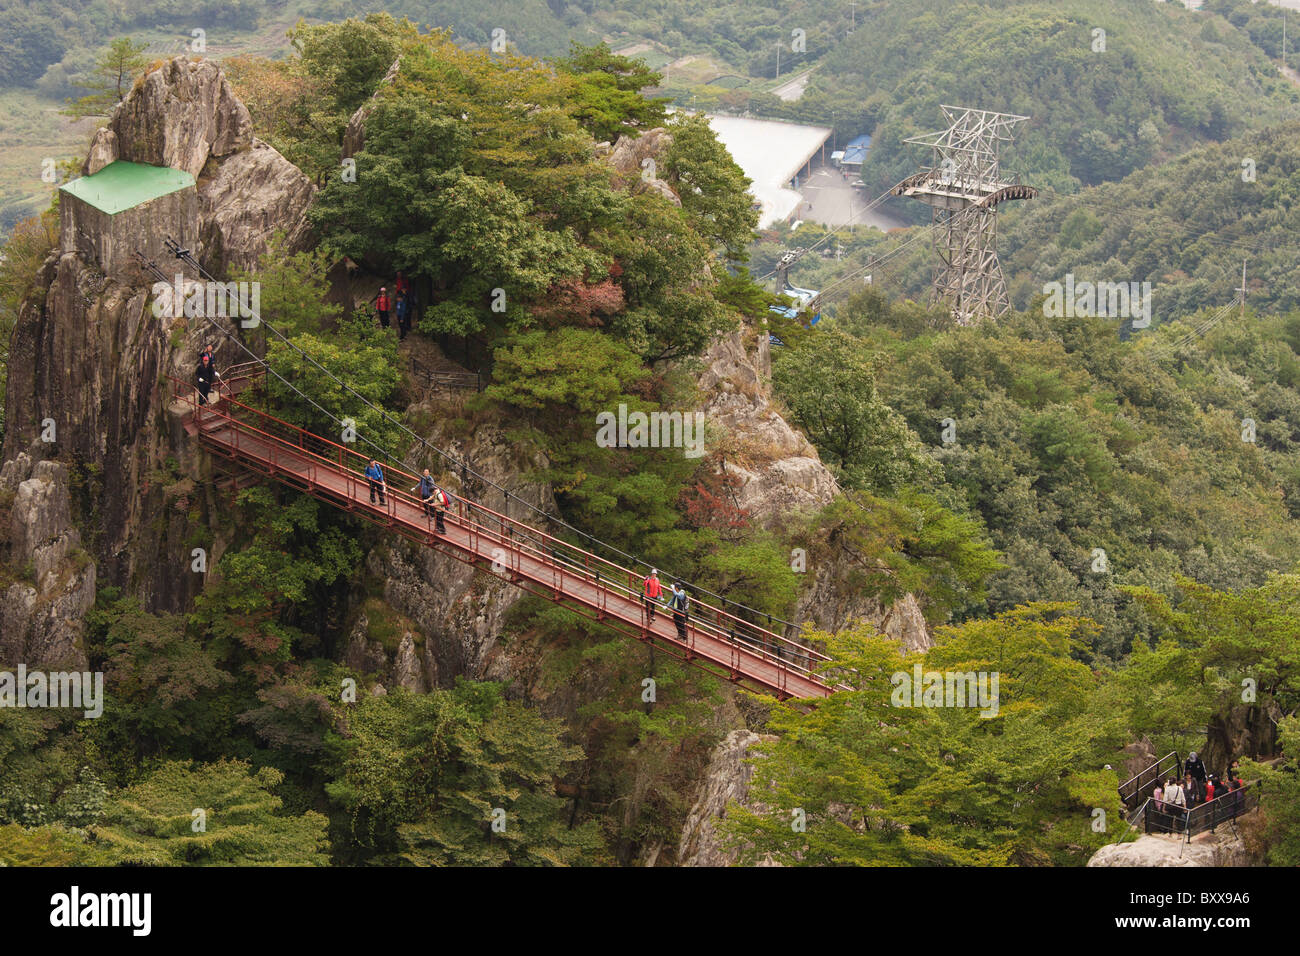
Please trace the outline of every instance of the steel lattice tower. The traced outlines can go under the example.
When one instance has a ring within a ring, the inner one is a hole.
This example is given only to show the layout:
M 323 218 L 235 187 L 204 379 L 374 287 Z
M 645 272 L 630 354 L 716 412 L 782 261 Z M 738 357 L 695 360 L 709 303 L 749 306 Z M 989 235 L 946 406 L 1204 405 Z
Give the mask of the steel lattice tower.
M 933 284 L 933 300 L 947 302 L 958 324 L 969 324 L 983 318 L 1000 316 L 1011 309 L 996 247 L 996 206 L 1004 200 L 1034 198 L 1038 190 L 1019 183 L 1017 175 L 1004 179 L 999 168 L 999 144 L 1012 141 L 1011 128 L 1029 117 L 943 105 L 942 109 L 950 126 L 945 130 L 908 139 L 904 142 L 932 147 L 933 166 L 906 179 L 892 190 L 893 194 L 917 199 L 931 205 L 935 251 L 940 262 Z

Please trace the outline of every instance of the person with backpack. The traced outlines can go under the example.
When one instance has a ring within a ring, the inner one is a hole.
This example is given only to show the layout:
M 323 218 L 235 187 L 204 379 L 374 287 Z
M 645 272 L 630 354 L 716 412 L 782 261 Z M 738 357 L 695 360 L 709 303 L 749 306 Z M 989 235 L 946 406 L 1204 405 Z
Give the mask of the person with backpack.
M 210 352 L 204 352 L 201 356 L 196 372 L 196 387 L 199 394 L 200 404 L 205 405 L 209 404 L 208 398 L 212 385 L 220 382 L 220 376 L 215 367 Z
M 673 586 L 673 594 L 669 601 L 669 607 L 672 611 L 674 623 L 680 640 L 687 641 L 687 623 L 689 612 L 689 599 L 681 583 L 677 582 Z
M 421 478 L 417 485 L 412 487 L 411 491 L 418 491 L 421 500 L 424 504 L 426 516 L 433 516 L 435 520 L 435 531 L 439 534 L 446 534 L 444 522 L 444 511 L 451 504 L 445 492 L 436 485 L 431 476 L 429 468 L 425 468 Z
M 395 309 L 399 334 L 399 341 L 403 340 L 411 327 L 410 304 L 407 294 L 399 291 L 396 298 Z
M 392 305 L 392 301 L 386 288 L 382 286 L 376 298 L 376 308 L 379 316 L 381 327 L 387 330 L 390 326 L 389 319 L 389 315 Z
M 652 568 L 650 575 L 643 580 L 643 596 L 648 618 L 648 623 L 653 624 L 656 609 L 663 596 L 663 589 L 660 582 L 657 569 Z
M 386 486 L 384 475 L 376 459 L 371 459 L 364 473 L 368 481 L 370 498 L 370 503 L 374 504 L 376 500 L 377 493 L 380 506 L 386 506 L 385 494 Z

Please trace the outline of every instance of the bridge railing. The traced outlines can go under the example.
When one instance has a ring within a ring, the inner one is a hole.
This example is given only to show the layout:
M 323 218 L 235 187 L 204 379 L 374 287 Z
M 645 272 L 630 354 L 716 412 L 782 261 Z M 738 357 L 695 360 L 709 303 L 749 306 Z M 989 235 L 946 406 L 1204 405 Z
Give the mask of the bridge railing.
M 608 596 L 614 593 L 641 606 L 643 624 L 646 618 L 640 575 L 615 563 L 463 497 L 447 492 L 451 504 L 445 515 L 479 539 L 500 547 L 502 570 L 519 571 L 521 557 L 526 554 L 555 569 L 554 588 L 564 593 L 567 575 L 594 587 L 608 606 Z M 287 471 L 289 455 L 280 460 L 285 449 L 294 448 L 293 461 L 308 456 L 310 464 L 302 479 L 313 486 L 323 485 L 320 469 L 345 476 L 347 496 L 361 499 L 367 494 L 368 482 L 362 474 L 371 457 L 224 395 L 213 407 L 200 405 L 195 387 L 170 376 L 175 394 L 191 406 L 201 427 L 221 420 L 232 425 L 231 447 L 239 453 L 241 440 L 258 448 L 254 455 L 264 458 L 262 448 L 270 451 L 265 463 Z M 827 684 L 813 669 L 831 660 L 825 654 L 784 637 L 702 601 L 692 600 L 687 646 L 693 645 L 693 630 L 706 633 L 773 665 L 781 676 L 796 674 L 823 686 Z M 428 531 L 432 536 L 434 520 L 418 497 L 406 490 L 406 482 L 416 486 L 420 477 L 391 462 L 384 463 L 386 482 L 384 511 L 396 523 L 399 503 L 405 503 L 425 514 Z M 782 690 L 786 680 L 778 679 Z M 669 616 L 667 607 L 659 611 Z
M 1219 825 L 1232 822 L 1260 806 L 1260 781 L 1252 781 L 1235 790 L 1230 790 L 1216 795 L 1214 799 L 1187 809 L 1179 809 L 1168 803 L 1157 806 L 1155 799 L 1148 799 L 1143 806 L 1141 819 L 1145 833 L 1167 833 L 1183 836 L 1189 841 L 1193 835 L 1215 829 Z
M 1118 791 L 1122 803 L 1131 810 L 1139 805 L 1142 800 L 1151 795 L 1157 785 L 1169 777 L 1182 778 L 1181 765 L 1177 752 L 1173 750 L 1120 785 Z
M 1260 781 L 1256 780 L 1246 784 L 1235 790 L 1228 790 L 1221 794 L 1216 793 L 1215 799 L 1201 803 L 1187 811 L 1186 830 L 1189 838 L 1195 834 L 1215 829 L 1218 825 L 1233 821 L 1238 817 L 1258 808 L 1261 790 Z

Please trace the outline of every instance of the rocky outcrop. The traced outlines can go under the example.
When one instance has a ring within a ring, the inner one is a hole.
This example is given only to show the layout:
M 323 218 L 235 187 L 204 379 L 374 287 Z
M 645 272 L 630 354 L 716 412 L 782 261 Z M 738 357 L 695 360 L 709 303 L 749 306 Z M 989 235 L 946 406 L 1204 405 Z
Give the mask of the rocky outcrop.
M 1278 722 L 1285 715 L 1274 700 L 1269 699 L 1259 704 L 1240 704 L 1212 717 L 1207 727 L 1206 742 L 1200 755 L 1206 766 L 1221 773 L 1233 759 L 1245 756 L 1262 759 L 1279 753 Z
M 649 130 L 635 137 L 626 135 L 620 136 L 607 156 L 607 160 L 617 173 L 625 188 L 638 192 L 648 192 L 661 196 L 677 206 L 681 205 L 680 198 L 667 182 L 659 178 L 658 171 L 663 168 L 665 154 L 673 139 L 666 129 L 660 127 Z
M 700 785 L 697 798 L 686 819 L 678 851 L 678 863 L 683 866 L 730 866 L 738 860 L 739 850 L 725 848 L 716 828 L 717 821 L 724 818 L 730 803 L 747 804 L 754 767 L 746 762 L 754 744 L 777 739 L 770 735 L 759 735 L 745 729 L 737 729 L 728 734 L 715 750 Z M 774 865 L 770 859 L 759 865 Z
M 216 63 L 179 56 L 144 75 L 111 115 L 108 124 L 96 133 L 82 171 L 89 175 L 118 159 L 185 170 L 198 180 L 199 216 L 199 259 L 212 274 L 223 277 L 233 268 L 254 268 L 277 228 L 287 232 L 289 252 L 307 247 L 310 232 L 304 215 L 316 190 L 306 176 L 271 146 L 253 137 L 251 118 Z M 160 248 L 156 237 L 141 237 L 140 248 L 152 255 Z
M 236 97 L 216 61 L 177 56 L 139 79 L 127 97 L 115 108 L 107 126 L 95 135 L 83 173 L 87 174 L 115 159 L 185 170 L 198 179 L 210 157 L 220 160 L 252 145 L 252 123 L 248 111 Z
M 770 354 L 766 335 L 750 336 L 754 343 L 747 345 L 745 329 L 715 339 L 703 358 L 703 368 L 698 379 L 711 447 L 720 448 L 724 470 L 738 478 L 737 503 L 754 525 L 770 530 L 786 528 L 805 515 L 833 500 L 838 490 L 834 478 L 820 460 L 814 447 L 782 417 L 772 400 Z
M 64 236 L 60 250 L 48 259 L 36 281 L 43 293 L 22 306 L 11 343 L 5 441 L 0 460 L 11 461 L 40 433 L 44 419 L 53 419 L 58 434 L 47 455 L 68 463 L 84 484 L 89 511 L 77 516 L 102 581 L 135 594 L 150 611 L 183 611 L 203 584 L 202 574 L 189 573 L 191 547 L 203 545 L 212 560 L 224 545 L 209 532 L 217 505 L 206 461 L 180 429 L 180 413 L 168 415 L 169 375 L 188 382 L 201 343 L 216 343 L 218 366 L 247 358 L 204 320 L 156 316 L 150 306 L 152 278 L 138 273 L 106 275 L 78 251 L 77 243 Z M 199 236 L 197 256 L 219 278 L 232 266 L 251 266 L 266 249 L 273 230 L 284 229 L 296 241 L 306 242 L 305 212 L 313 192 L 305 177 L 274 150 L 252 138 L 249 116 L 215 63 L 177 57 L 142 78 L 96 137 L 86 170 L 117 159 L 179 167 L 198 176 L 198 198 L 192 232 L 172 222 L 157 222 L 142 250 L 166 267 L 171 262 L 161 248 L 162 235 Z
M 1228 832 L 1197 834 L 1189 844 L 1176 837 L 1147 834 L 1132 842 L 1108 845 L 1097 851 L 1087 863 L 1087 867 L 1238 867 L 1251 865 L 1244 845 L 1240 837 Z
M 315 194 L 315 188 L 305 175 L 273 148 L 260 140 L 254 140 L 250 148 L 221 161 L 199 182 L 201 259 L 207 269 L 217 275 L 225 275 L 236 269 L 254 270 L 258 263 L 258 257 L 267 251 L 272 234 L 278 229 L 286 231 L 286 247 L 290 252 L 307 248 L 312 240 L 305 213 Z
M 812 585 L 802 593 L 796 607 L 795 620 L 824 631 L 834 632 L 848 628 L 858 621 L 866 621 L 882 634 L 899 641 L 906 653 L 923 652 L 932 647 L 933 641 L 921 607 L 913 595 L 906 594 L 888 606 L 849 583 L 842 564 L 832 557 L 814 562 L 807 571 L 813 578 Z
M 390 651 L 380 642 L 373 638 L 369 616 L 362 612 L 352 627 L 340 661 L 353 670 L 374 675 L 385 685 L 402 687 L 413 692 L 424 693 L 437 684 L 438 664 L 422 634 L 406 621 L 396 634 L 396 646 Z
M 80 534 L 72 525 L 67 466 L 57 461 L 40 460 L 40 450 L 35 448 L 7 463 L 0 476 L 0 493 L 14 495 L 9 510 L 9 554 L 2 555 L 9 567 L 19 569 L 25 578 L 0 589 L 0 663 L 7 665 L 22 663 L 35 670 L 87 669 L 87 656 L 82 642 L 83 618 L 95 601 L 96 566 L 83 549 Z
M 806 438 L 786 422 L 772 398 L 770 352 L 767 336 L 741 330 L 717 338 L 703 357 L 703 368 L 698 379 L 711 447 L 720 454 L 723 468 L 739 480 L 735 501 L 755 526 L 783 534 L 840 494 L 836 481 Z M 908 652 L 928 650 L 932 641 L 921 607 L 910 593 L 887 607 L 852 584 L 846 564 L 833 548 L 817 550 L 820 556 L 805 568 L 813 582 L 802 592 L 794 619 L 827 631 L 842 630 L 858 620 L 867 620 L 882 633 L 899 641 Z M 811 554 L 814 550 L 808 542 L 803 550 Z
M 387 682 L 407 686 L 451 686 L 457 677 L 511 681 L 523 680 L 530 663 L 517 659 L 501 642 L 506 616 L 525 592 L 497 578 L 487 576 L 449 554 L 394 538 L 369 553 L 366 570 L 383 582 L 383 602 L 412 623 L 423 643 L 418 648 L 415 633 L 408 649 L 405 640 L 394 649 L 378 648 L 372 643 L 355 646 L 356 630 L 349 645 L 348 661 L 366 662 L 366 670 L 387 675 Z M 468 476 L 450 472 L 436 476 L 450 492 L 466 495 L 489 509 L 532 523 L 537 520 L 524 503 L 554 513 L 555 507 L 549 486 L 528 482 L 519 475 L 545 466 L 542 460 L 521 457 L 519 450 L 496 426 L 480 426 L 468 443 L 435 432 L 429 440 L 470 464 L 474 472 L 508 491 L 509 501 L 503 492 Z M 431 407 L 416 405 L 411 412 L 430 414 Z

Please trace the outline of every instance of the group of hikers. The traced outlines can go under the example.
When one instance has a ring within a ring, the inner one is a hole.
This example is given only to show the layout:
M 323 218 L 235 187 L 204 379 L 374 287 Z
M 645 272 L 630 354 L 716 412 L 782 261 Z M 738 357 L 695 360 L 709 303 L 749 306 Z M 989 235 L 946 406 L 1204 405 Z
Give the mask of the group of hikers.
M 1196 752 L 1190 752 L 1183 767 L 1184 773 L 1181 779 L 1171 776 L 1162 784 L 1158 782 L 1152 796 L 1155 808 L 1158 812 L 1180 815 L 1193 808 L 1217 800 L 1230 802 L 1220 805 L 1230 810 L 1241 806 L 1244 794 L 1244 785 L 1239 775 L 1239 760 L 1231 760 L 1223 780 L 1219 775 L 1207 772 L 1204 762 Z
M 372 300 L 375 304 L 381 326 L 384 330 L 390 328 L 390 314 L 396 317 L 400 342 L 410 332 L 416 305 L 415 295 L 408 279 L 402 272 L 398 270 L 394 283 L 394 294 L 390 294 L 387 286 L 382 286 L 376 296 Z
M 418 493 L 425 510 L 426 516 L 434 517 L 436 534 L 446 534 L 444 515 L 450 504 L 449 496 L 435 483 L 428 468 L 425 468 L 417 484 L 411 487 L 409 491 Z M 370 504 L 375 504 L 377 497 L 380 507 L 386 507 L 386 496 L 387 486 L 384 472 L 377 460 L 371 459 L 363 473 L 368 483 Z
M 648 623 L 653 624 L 656 610 L 661 603 L 671 611 L 679 638 L 683 641 L 687 640 L 686 626 L 690 607 L 689 598 L 681 582 L 675 582 L 671 588 L 671 593 L 666 593 L 660 582 L 657 569 L 652 568 L 650 574 L 643 580 L 643 598 L 648 617 Z

